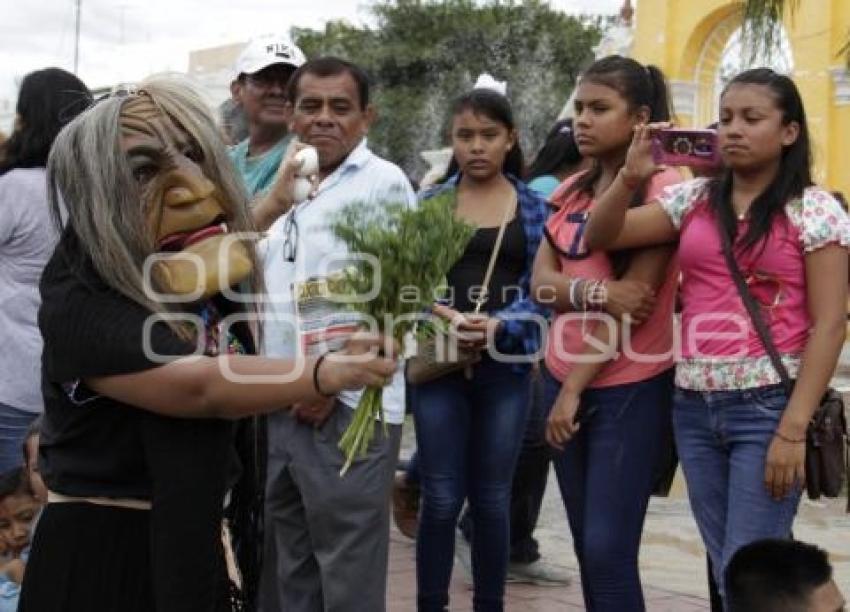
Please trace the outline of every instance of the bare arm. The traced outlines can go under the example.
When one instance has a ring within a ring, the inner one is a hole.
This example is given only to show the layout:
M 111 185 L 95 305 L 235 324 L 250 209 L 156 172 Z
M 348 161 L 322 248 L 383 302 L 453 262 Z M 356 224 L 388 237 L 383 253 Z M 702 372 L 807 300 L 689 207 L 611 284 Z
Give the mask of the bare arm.
M 628 312 L 637 323 L 648 317 L 654 307 L 653 287 L 660 284 L 653 274 L 646 274 L 658 265 L 666 264 L 661 269 L 661 280 L 672 249 L 661 247 L 659 259 L 652 258 L 646 266 L 642 262 L 644 257 L 653 257 L 649 254 L 656 249 L 637 253 L 632 259 L 629 270 L 620 280 L 608 281 L 608 299 L 605 307 L 606 311 L 619 319 Z M 544 239 L 540 245 L 533 266 L 531 285 L 532 298 L 539 303 L 561 313 L 574 310 L 570 303 L 569 288 L 571 279 L 564 274 L 559 265 L 558 255 L 548 241 Z
M 565 276 L 559 267 L 558 256 L 545 237 L 541 242 L 534 260 L 530 285 L 532 298 L 539 303 L 561 313 L 571 311 L 572 307 L 569 301 L 569 277 Z
M 137 373 L 88 378 L 85 383 L 97 393 L 140 408 L 164 415 L 183 418 L 239 418 L 249 415 L 274 411 L 301 401 L 322 398 L 312 382 L 316 360 L 308 360 L 299 368 L 297 362 L 256 356 L 230 355 L 219 357 L 189 357 Z M 350 341 L 345 351 L 327 356 L 322 362 L 318 371 L 319 386 L 325 394 L 334 394 L 344 389 L 356 389 L 366 386 L 384 386 L 397 368 L 393 359 L 365 356 L 366 352 L 384 347 L 384 338 L 361 336 Z M 266 377 L 265 381 L 250 382 L 251 377 Z M 240 381 L 241 376 L 249 379 Z
M 674 250 L 669 247 L 657 247 L 638 252 L 632 258 L 623 279 L 645 283 L 651 287 L 654 293 L 664 282 L 670 258 Z M 601 360 L 588 363 L 579 363 L 574 366 L 564 383 L 564 387 L 575 393 L 581 393 L 594 378 L 610 358 Z M 616 335 L 612 339 L 608 325 L 597 325 L 593 336 L 597 338 L 600 344 L 607 346 L 617 341 Z M 599 350 L 591 345 L 586 345 L 585 355 L 601 354 Z
M 611 185 L 597 201 L 591 211 L 585 232 L 585 241 L 589 248 L 596 249 L 616 250 L 674 243 L 678 238 L 678 231 L 672 223 L 669 217 L 658 202 L 654 201 L 635 208 L 627 208 L 636 190 L 627 186 L 627 180 L 622 177 L 622 169 Z
M 805 260 L 808 307 L 813 326 L 801 360 L 801 365 L 793 392 L 777 429 L 778 435 L 773 440 L 768 452 L 765 477 L 766 484 L 775 496 L 781 497 L 794 485 L 795 477 L 800 484 L 805 481 L 805 443 L 794 444 L 780 438 L 779 435 L 790 440 L 804 440 L 808 424 L 817 407 L 834 372 L 838 358 L 846 336 L 847 283 L 842 280 L 836 283 L 836 279 L 846 279 L 848 272 L 848 257 L 846 249 L 837 245 L 829 245 L 806 255 Z
M 653 161 L 651 150 L 651 130 L 666 127 L 665 123 L 637 126 L 623 166 L 608 189 L 595 201 L 585 232 L 585 241 L 589 248 L 612 250 L 664 244 L 677 240 L 678 232 L 658 202 L 650 202 L 638 208 L 628 209 L 629 204 L 638 188 L 663 168 Z
M 579 361 L 575 364 L 564 381 L 547 423 L 546 438 L 552 446 L 561 449 L 578 430 L 580 426 L 575 420 L 581 394 L 615 355 L 615 350 L 618 343 L 617 327 L 606 324 L 597 324 L 591 336 L 592 340 L 585 344 L 584 356 L 594 358 Z M 669 262 L 673 249 L 669 247 L 656 247 L 638 252 L 632 257 L 629 267 L 622 280 L 645 283 L 655 291 L 664 283 Z

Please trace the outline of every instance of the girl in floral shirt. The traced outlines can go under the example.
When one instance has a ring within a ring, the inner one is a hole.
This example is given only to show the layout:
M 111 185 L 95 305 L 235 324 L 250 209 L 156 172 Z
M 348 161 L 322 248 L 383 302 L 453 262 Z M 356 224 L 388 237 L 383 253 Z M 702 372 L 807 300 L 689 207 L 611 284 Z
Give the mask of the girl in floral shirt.
M 651 132 L 666 125 L 653 124 L 636 127 L 633 142 L 618 178 L 592 212 L 585 237 L 592 247 L 627 248 L 679 240 L 682 308 L 682 344 L 675 377 L 674 426 L 693 511 L 722 591 L 724 570 L 737 548 L 761 538 L 789 536 L 803 485 L 806 428 L 833 373 L 845 336 L 847 283 L 847 250 L 850 240 L 850 219 L 831 195 L 811 183 L 809 135 L 802 100 L 792 79 L 761 67 L 741 73 L 723 90 L 720 103 L 719 144 L 726 169 L 718 179 L 697 179 L 668 188 L 653 204 L 625 211 L 629 195 L 659 170 L 651 158 Z M 790 398 L 785 391 L 732 280 L 723 255 L 718 225 L 729 235 L 737 261 L 795 385 Z

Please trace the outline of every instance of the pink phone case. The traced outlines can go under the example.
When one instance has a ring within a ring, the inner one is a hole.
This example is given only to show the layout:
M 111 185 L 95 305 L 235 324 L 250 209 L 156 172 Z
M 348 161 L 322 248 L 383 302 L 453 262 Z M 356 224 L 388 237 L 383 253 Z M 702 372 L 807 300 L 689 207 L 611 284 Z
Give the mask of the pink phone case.
M 672 128 L 654 132 L 652 139 L 652 152 L 654 161 L 658 164 L 708 168 L 718 167 L 720 160 L 716 131 L 704 129 L 690 129 Z

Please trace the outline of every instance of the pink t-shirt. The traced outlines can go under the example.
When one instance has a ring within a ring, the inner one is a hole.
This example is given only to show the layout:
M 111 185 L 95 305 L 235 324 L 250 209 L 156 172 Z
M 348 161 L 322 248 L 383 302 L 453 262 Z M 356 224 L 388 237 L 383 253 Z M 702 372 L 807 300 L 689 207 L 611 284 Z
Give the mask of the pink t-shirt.
M 656 309 L 647 321 L 640 326 L 630 329 L 628 341 L 624 340 L 619 349 L 619 354 L 603 368 L 589 386 L 593 388 L 614 386 L 646 380 L 672 367 L 674 359 L 672 350 L 673 338 L 673 312 L 678 274 L 678 265 L 675 255 L 668 266 L 664 283 L 658 292 Z M 552 195 L 550 200 L 560 209 L 548 219 L 546 227 L 558 252 L 560 269 L 566 276 L 593 279 L 613 279 L 612 260 L 605 251 L 587 251 L 582 237 L 588 213 L 593 204 L 592 198 L 585 193 L 577 191 L 566 193 L 581 174 L 568 178 Z M 547 368 L 557 380 L 563 381 L 585 350 L 585 337 L 591 334 L 599 322 L 592 319 L 582 321 L 583 313 L 559 313 L 550 327 L 547 343 L 545 361 Z M 676 170 L 668 169 L 653 176 L 647 186 L 645 202 L 656 198 L 664 188 L 681 181 L 682 177 Z
M 682 356 L 684 360 L 760 357 L 766 353 L 726 266 L 715 220 L 707 199 L 707 179 L 697 179 L 668 188 L 658 200 L 680 232 L 679 258 L 682 272 Z M 785 214 L 776 218 L 765 243 L 747 251 L 736 250 L 736 259 L 754 297 L 762 307 L 762 313 L 780 354 L 799 355 L 807 342 L 811 323 L 807 306 L 804 253 L 813 251 L 831 243 L 850 244 L 850 226 L 846 215 L 832 196 L 822 189 L 813 187 L 805 190 L 803 198 L 786 204 Z M 739 234 L 747 230 L 747 221 L 739 221 Z

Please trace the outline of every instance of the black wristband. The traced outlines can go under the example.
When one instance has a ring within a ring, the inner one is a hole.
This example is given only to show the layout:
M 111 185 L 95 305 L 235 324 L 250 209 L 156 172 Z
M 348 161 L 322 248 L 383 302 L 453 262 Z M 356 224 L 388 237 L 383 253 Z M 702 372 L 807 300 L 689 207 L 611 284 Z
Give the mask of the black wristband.
M 334 393 L 329 394 L 324 392 L 320 387 L 318 376 L 319 369 L 322 363 L 326 357 L 331 351 L 327 351 L 319 356 L 315 363 L 313 371 L 313 385 L 316 392 L 321 396 L 327 398 L 335 397 L 336 394 Z

